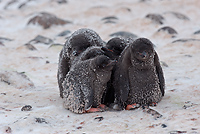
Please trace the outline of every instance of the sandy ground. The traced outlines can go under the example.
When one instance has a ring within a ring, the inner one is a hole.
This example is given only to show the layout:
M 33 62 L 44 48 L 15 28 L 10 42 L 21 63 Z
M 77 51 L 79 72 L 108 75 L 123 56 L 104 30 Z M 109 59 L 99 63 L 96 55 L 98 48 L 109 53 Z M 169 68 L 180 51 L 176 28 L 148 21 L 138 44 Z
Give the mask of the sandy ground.
M 8 80 L 12 83 L 0 82 L 0 133 L 25 134 L 23 133 L 54 134 L 58 133 L 63 134 L 84 133 L 88 134 L 99 133 L 127 133 L 152 134 L 169 133 L 173 134 L 184 133 L 192 134 L 200 133 L 200 85 L 199 81 L 200 75 L 200 52 L 200 34 L 193 34 L 200 29 L 199 20 L 200 14 L 199 10 L 200 4 L 200 0 L 149 0 L 142 2 L 138 0 L 99 0 L 101 1 L 93 0 L 70 0 L 65 4 L 58 4 L 56 0 L 40 0 L 31 1 L 21 8 L 18 7 L 26 1 L 24 0 L 19 0 L 13 4 L 7 5 L 12 0 L 0 0 L 0 37 L 5 37 L 13 40 L 0 39 L 3 45 L 0 45 L 0 75 L 4 74 L 8 75 Z M 123 31 L 131 32 L 139 37 L 145 37 L 151 40 L 155 44 L 155 48 L 162 62 L 164 62 L 163 68 L 166 81 L 166 93 L 164 97 L 157 107 L 152 108 L 159 112 L 164 116 L 156 120 L 150 115 L 139 109 L 132 111 L 109 111 L 100 113 L 80 114 L 75 114 L 63 108 L 62 104 L 62 100 L 59 96 L 59 91 L 56 78 L 58 59 L 58 54 L 63 46 L 52 46 L 41 43 L 37 43 L 33 44 L 37 51 L 28 50 L 24 45 L 38 35 L 42 35 L 52 39 L 54 43 L 64 44 L 66 38 L 56 36 L 64 30 L 69 30 L 72 32 L 80 28 L 89 28 L 94 30 L 100 35 L 103 40 L 107 41 L 112 37 L 108 36 L 114 32 Z M 62 26 L 53 26 L 47 30 L 38 25 L 26 25 L 33 15 L 42 11 L 49 12 L 60 18 L 73 22 Z M 155 13 L 164 16 L 163 24 L 157 24 L 144 17 L 150 13 Z M 164 26 L 170 26 L 176 30 L 177 34 L 172 35 L 165 31 L 157 31 Z M 109 16 L 114 16 L 118 18 L 114 23 L 106 23 L 102 18 Z M 26 105 L 32 105 L 31 111 L 21 111 L 21 108 Z M 184 19 L 173 14 L 172 12 L 176 12 L 185 15 L 189 19 Z M 30 79 L 28 79 L 12 71 L 22 72 Z M 104 117 L 100 122 L 96 117 Z M 40 118 L 39 122 L 36 118 Z M 11 74 L 5 72 L 10 72 Z

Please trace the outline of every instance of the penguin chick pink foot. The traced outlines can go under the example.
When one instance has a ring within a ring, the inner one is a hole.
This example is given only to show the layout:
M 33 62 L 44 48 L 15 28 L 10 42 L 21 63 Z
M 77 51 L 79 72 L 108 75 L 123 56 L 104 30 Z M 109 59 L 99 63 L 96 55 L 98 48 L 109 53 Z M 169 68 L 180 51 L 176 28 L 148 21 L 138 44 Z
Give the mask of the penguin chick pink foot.
M 126 110 L 134 110 L 138 108 L 139 108 L 139 104 L 133 103 L 135 104 L 128 105 L 126 106 Z

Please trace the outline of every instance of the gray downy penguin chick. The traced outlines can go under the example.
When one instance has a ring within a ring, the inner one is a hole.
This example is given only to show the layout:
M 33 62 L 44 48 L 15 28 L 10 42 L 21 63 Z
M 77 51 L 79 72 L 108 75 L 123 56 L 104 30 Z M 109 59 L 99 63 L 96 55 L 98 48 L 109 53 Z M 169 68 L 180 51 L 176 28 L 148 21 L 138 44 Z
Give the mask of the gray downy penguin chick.
M 89 54 L 90 55 L 86 54 L 96 49 L 96 48 L 92 49 L 88 48 L 85 52 L 80 55 L 80 60 L 75 63 L 77 64 L 73 64 L 65 79 L 63 83 L 63 91 L 64 107 L 75 113 L 95 112 L 102 111 L 100 107 L 102 95 L 106 88 L 107 84 L 107 83 L 110 79 L 111 74 L 113 66 L 114 66 L 115 62 L 108 57 L 102 54 L 100 48 L 99 54 L 93 54 L 95 55 Z
M 136 105 L 150 105 L 158 103 L 162 98 L 163 95 L 164 97 L 165 82 L 163 72 L 161 67 L 160 64 L 158 56 L 153 47 L 153 43 L 149 40 L 145 38 L 140 38 L 133 41 L 129 40 L 129 45 L 125 48 L 120 57 L 117 64 L 116 65 L 116 69 L 114 73 L 113 85 L 115 90 L 115 103 L 118 104 L 116 108 L 117 109 L 123 109 L 126 107 L 127 110 L 134 109 Z
M 60 91 L 60 97 L 63 98 L 62 91 L 63 91 L 62 84 L 65 77 L 67 73 L 68 73 L 74 59 L 89 47 L 94 46 L 103 46 L 104 42 L 96 32 L 90 29 L 83 28 L 76 31 L 68 38 L 64 45 L 64 46 L 59 55 L 59 59 L 57 76 L 59 89 Z
M 111 58 L 117 60 L 119 56 L 126 46 L 126 41 L 122 38 L 117 37 L 110 39 L 102 49 L 106 52 L 107 52 L 107 55 Z
M 107 56 L 108 56 L 112 59 L 114 60 L 118 60 L 119 57 L 121 53 L 127 45 L 126 46 L 126 42 L 125 39 L 117 37 L 115 37 L 111 39 L 106 43 L 105 47 L 102 47 L 102 48 L 105 52 Z M 104 94 L 102 99 L 102 103 L 107 105 L 108 106 L 113 103 L 114 103 L 114 89 L 111 82 L 113 78 L 114 77 L 112 72 L 111 78 L 107 85 L 107 88 Z M 113 69 L 113 71 L 114 73 L 115 66 Z

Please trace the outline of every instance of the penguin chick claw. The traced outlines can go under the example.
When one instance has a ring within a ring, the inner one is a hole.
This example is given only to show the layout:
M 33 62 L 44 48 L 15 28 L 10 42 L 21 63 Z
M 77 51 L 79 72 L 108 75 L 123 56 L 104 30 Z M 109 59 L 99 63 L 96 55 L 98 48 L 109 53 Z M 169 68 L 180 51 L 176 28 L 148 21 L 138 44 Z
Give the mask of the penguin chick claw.
M 128 105 L 127 104 L 126 110 L 134 110 L 138 108 L 139 108 L 140 105 L 135 103 L 134 104 Z
M 153 102 L 149 105 L 153 107 L 157 106 L 157 103 L 156 102 Z

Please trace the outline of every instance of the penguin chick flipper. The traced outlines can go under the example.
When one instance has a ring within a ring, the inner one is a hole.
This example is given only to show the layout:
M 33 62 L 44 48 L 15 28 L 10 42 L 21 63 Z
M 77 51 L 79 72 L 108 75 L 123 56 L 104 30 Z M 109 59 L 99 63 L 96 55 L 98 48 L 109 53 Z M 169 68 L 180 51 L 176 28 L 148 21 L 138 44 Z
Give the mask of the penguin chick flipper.
M 115 71 L 120 73 L 116 73 L 119 75 L 114 77 L 117 79 L 114 81 L 115 91 L 116 89 L 116 95 L 114 95 L 118 98 L 116 98 L 120 103 L 124 103 L 128 98 L 129 90 L 130 92 L 129 84 L 128 75 L 126 70 L 124 69 L 118 68 L 120 69 L 118 69 Z
M 60 97 L 63 98 L 63 88 L 62 84 L 66 76 L 66 75 L 69 71 L 69 59 L 64 57 L 66 56 L 63 55 L 63 49 L 62 49 L 59 56 L 58 70 L 57 75 L 58 84 L 60 92 Z
M 162 94 L 163 97 L 165 93 L 165 83 L 163 71 L 159 61 L 159 58 L 156 52 L 155 51 L 154 59 L 154 63 L 156 67 L 156 70 L 158 77 L 160 83 L 159 84 Z

